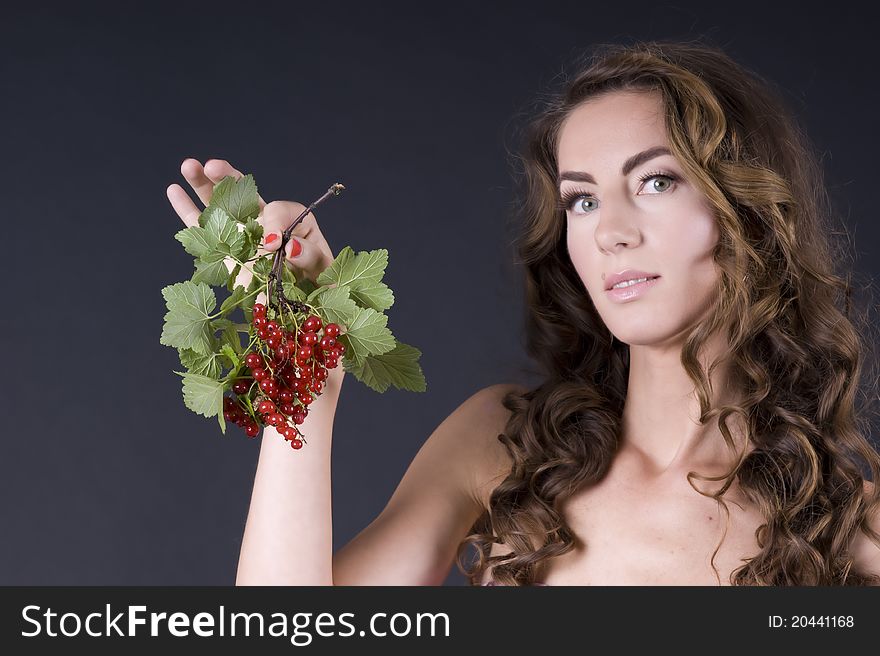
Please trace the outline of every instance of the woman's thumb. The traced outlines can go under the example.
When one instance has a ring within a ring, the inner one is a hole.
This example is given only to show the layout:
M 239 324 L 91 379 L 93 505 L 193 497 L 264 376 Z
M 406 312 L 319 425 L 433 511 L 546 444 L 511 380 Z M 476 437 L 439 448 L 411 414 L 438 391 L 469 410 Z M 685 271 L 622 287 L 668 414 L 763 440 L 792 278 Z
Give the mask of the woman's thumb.
M 285 255 L 286 261 L 296 269 L 302 271 L 305 275 L 313 280 L 322 272 L 317 270 L 321 255 L 319 249 L 313 244 L 306 239 L 299 238 L 291 235 L 285 245 Z

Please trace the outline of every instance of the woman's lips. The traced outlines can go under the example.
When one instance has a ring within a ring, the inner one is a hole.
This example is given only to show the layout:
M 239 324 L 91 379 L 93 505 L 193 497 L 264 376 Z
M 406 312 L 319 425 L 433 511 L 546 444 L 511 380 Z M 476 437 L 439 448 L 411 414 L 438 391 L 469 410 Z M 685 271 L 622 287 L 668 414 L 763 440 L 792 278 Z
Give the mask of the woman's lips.
M 606 294 L 611 301 L 617 303 L 623 303 L 640 298 L 659 282 L 660 276 L 649 279 L 646 281 L 619 288 L 612 288 L 605 291 Z

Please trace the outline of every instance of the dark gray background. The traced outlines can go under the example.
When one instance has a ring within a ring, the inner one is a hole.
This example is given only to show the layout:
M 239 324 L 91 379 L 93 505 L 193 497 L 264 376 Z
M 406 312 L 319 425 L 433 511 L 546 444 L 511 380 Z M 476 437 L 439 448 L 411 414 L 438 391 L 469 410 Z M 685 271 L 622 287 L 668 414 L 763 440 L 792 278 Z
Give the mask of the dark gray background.
M 552 87 L 554 77 L 593 42 L 704 37 L 780 86 L 821 152 L 831 191 L 855 238 L 858 274 L 875 275 L 878 258 L 875 161 L 877 97 L 875 39 L 868 20 L 843 13 L 814 14 L 798 6 L 686 3 L 448 3 L 432 8 L 406 3 L 149 3 L 138 9 L 111 3 L 7 9 L 0 27 L 3 146 L 6 306 L 2 318 L 4 353 L 0 584 L 232 585 L 260 445 L 234 426 L 224 438 L 214 420 L 194 415 L 182 402 L 176 350 L 158 344 L 165 310 L 161 287 L 190 278 L 194 261 L 172 237 L 183 226 L 164 196 L 185 157 L 224 158 L 255 177 L 264 198 L 312 201 L 338 180 L 348 188 L 318 213 L 331 248 L 389 249 L 386 278 L 397 300 L 387 314 L 394 336 L 421 349 L 427 393 L 374 392 L 350 377 L 343 388 L 334 431 L 333 486 L 335 548 L 347 543 L 381 511 L 422 442 L 453 409 L 479 388 L 502 381 L 523 381 L 522 299 L 507 223 L 516 200 L 509 153 L 528 103 Z M 454 567 L 446 583 L 465 582 Z

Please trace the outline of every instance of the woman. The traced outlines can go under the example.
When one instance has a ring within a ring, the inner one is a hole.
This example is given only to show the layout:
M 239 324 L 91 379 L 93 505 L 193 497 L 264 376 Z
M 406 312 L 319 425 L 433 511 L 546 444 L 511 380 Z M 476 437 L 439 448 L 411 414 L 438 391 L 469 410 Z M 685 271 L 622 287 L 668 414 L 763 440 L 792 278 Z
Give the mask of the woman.
M 329 459 L 332 425 L 343 370 L 311 409 L 307 434 L 315 435 L 303 458 L 287 458 L 282 440 L 264 440 L 239 565 L 238 584 L 440 584 L 454 560 L 473 584 L 863 585 L 880 582 L 879 492 L 865 477 L 878 478 L 880 457 L 865 436 L 854 401 L 868 345 L 867 324 L 850 318 L 850 287 L 832 268 L 843 256 L 828 239 L 830 209 L 817 160 L 783 104 L 767 84 L 712 47 L 689 42 L 605 46 L 532 121 L 524 157 L 526 184 L 518 249 L 526 272 L 528 350 L 543 367 L 544 382 L 535 389 L 495 384 L 468 399 L 426 440 L 382 514 L 336 555 L 330 549 Z M 301 230 L 302 253 L 288 262 L 312 278 L 334 257 L 313 218 Z M 214 181 L 238 173 L 224 162 L 211 162 L 211 171 L 188 159 L 182 171 L 205 203 Z M 271 202 L 262 213 L 266 232 L 279 234 L 304 206 Z M 183 220 L 199 212 L 176 184 L 168 195 Z M 462 562 L 471 545 L 478 555 L 470 567 Z

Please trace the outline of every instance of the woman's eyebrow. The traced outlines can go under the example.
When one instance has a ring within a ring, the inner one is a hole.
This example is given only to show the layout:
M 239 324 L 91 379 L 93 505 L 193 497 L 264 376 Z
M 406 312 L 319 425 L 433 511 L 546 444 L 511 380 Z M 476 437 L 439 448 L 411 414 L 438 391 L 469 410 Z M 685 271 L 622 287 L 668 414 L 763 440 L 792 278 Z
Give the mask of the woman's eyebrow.
M 670 150 L 664 146 L 656 146 L 638 153 L 628 158 L 623 164 L 621 170 L 621 175 L 626 176 L 636 167 L 658 156 L 671 154 Z M 596 184 L 594 177 L 589 173 L 577 171 L 565 171 L 557 176 L 557 186 L 561 185 L 562 181 L 567 180 Z

